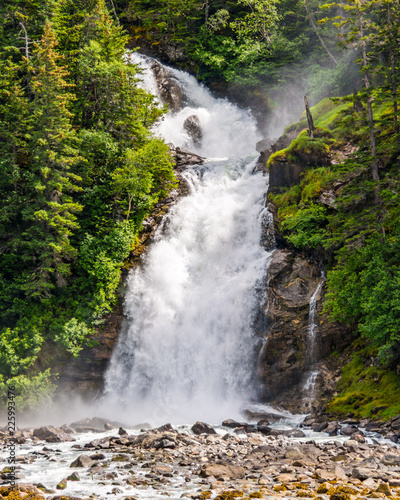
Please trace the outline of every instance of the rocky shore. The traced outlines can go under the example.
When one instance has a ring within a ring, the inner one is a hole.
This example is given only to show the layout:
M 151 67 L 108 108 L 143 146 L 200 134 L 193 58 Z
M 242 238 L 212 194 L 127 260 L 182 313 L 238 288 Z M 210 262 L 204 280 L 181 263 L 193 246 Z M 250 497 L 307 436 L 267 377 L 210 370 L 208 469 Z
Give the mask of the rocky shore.
M 237 422 L 230 420 L 215 428 L 200 422 L 190 427 L 172 427 L 169 423 L 156 429 L 126 430 L 102 419 L 86 419 L 61 428 L 47 427 L 20 430 L 13 438 L 17 448 L 16 487 L 13 491 L 10 485 L 10 469 L 4 467 L 1 473 L 0 499 L 60 500 L 65 499 L 100 499 L 110 497 L 121 499 L 154 499 L 162 497 L 223 500 L 234 498 L 302 497 L 335 500 L 350 500 L 360 498 L 400 498 L 400 447 L 393 442 L 381 438 L 387 429 L 391 433 L 400 428 L 400 416 L 383 425 L 371 422 L 349 420 L 342 422 L 317 422 L 309 418 L 294 432 L 288 431 L 265 418 L 255 424 Z M 3 457 L 6 453 L 8 439 L 4 430 L 1 434 Z M 323 430 L 325 434 L 310 434 L 312 428 Z M 45 471 L 43 475 L 32 473 L 33 469 Z

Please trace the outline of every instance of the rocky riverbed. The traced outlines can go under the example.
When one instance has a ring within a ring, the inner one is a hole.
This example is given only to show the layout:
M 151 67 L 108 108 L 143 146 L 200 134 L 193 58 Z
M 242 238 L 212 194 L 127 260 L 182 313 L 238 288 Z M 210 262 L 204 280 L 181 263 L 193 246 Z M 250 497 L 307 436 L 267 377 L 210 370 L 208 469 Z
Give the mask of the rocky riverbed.
M 264 418 L 255 425 L 227 420 L 221 426 L 213 427 L 199 422 L 192 426 L 173 427 L 169 424 L 151 430 L 144 424 L 137 428 L 125 430 L 116 423 L 96 418 L 82 420 L 61 428 L 48 427 L 19 430 L 13 438 L 16 448 L 16 489 L 10 487 L 10 471 L 6 465 L 1 472 L 2 482 L 0 498 L 37 500 L 42 499 L 136 499 L 185 498 L 222 500 L 232 498 L 308 497 L 335 500 L 350 500 L 360 498 L 400 498 L 400 447 L 392 441 L 383 439 L 376 429 L 368 432 L 355 421 L 331 423 L 320 432 L 313 431 L 320 423 L 310 419 L 300 428 L 293 429 Z M 2 436 L 2 457 L 6 464 L 10 441 L 3 428 Z

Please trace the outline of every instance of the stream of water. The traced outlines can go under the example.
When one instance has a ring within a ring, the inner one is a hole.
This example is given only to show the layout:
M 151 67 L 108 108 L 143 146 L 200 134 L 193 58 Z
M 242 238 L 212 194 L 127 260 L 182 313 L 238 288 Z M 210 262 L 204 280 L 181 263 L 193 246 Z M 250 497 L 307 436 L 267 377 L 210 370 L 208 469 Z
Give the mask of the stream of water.
M 225 100 L 215 98 L 190 75 L 173 69 L 173 74 L 184 91 L 185 105 L 180 111 L 168 114 L 156 128 L 156 133 L 179 148 L 191 145 L 190 149 L 208 158 L 204 165 L 189 168 L 184 175 L 190 186 L 190 194 L 179 202 L 169 214 L 167 223 L 159 231 L 141 266 L 130 273 L 125 301 L 125 313 L 129 322 L 113 355 L 106 377 L 105 393 L 107 402 L 114 410 L 128 412 L 131 419 L 153 423 L 182 423 L 202 419 L 212 423 L 220 423 L 223 418 L 238 418 L 244 405 L 250 402 L 253 396 L 256 340 L 251 327 L 253 316 L 260 300 L 258 291 L 270 254 L 261 245 L 261 226 L 265 211 L 266 178 L 259 173 L 253 173 L 256 156 L 254 146 L 257 140 L 256 124 L 248 110 L 242 110 Z M 199 119 L 203 135 L 202 143 L 196 148 L 183 128 L 183 121 L 194 113 Z M 135 54 L 135 61 L 144 67 L 144 83 L 154 92 L 156 88 L 147 59 Z

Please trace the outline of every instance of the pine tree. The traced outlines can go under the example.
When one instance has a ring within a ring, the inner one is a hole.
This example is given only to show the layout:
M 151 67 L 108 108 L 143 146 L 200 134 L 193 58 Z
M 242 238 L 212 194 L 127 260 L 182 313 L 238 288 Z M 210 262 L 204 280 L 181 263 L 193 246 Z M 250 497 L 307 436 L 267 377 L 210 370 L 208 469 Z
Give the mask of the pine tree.
M 37 202 L 33 212 L 26 214 L 32 225 L 26 232 L 26 236 L 31 239 L 26 244 L 36 256 L 38 264 L 26 286 L 27 293 L 32 296 L 48 296 L 55 286 L 64 286 L 69 272 L 69 262 L 77 254 L 70 242 L 71 233 L 77 226 L 75 213 L 80 211 L 82 207 L 72 199 L 71 194 L 81 189 L 75 184 L 81 179 L 70 171 L 77 159 L 77 151 L 74 147 L 75 135 L 71 127 L 71 114 L 68 107 L 74 97 L 69 91 L 70 85 L 64 80 L 68 73 L 60 63 L 61 56 L 56 51 L 57 41 L 50 22 L 47 22 L 40 43 L 36 43 L 32 59 L 30 89 L 33 97 L 32 112 L 34 127 L 30 144 L 31 168 L 35 176 L 33 181 L 37 196 Z

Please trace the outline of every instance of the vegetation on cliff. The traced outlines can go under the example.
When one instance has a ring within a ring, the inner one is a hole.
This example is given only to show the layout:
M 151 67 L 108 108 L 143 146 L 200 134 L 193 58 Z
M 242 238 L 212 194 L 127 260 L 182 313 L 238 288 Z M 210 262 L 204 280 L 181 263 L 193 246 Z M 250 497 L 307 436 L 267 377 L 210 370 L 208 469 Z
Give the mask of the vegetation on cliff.
M 330 111 L 323 102 L 314 111 L 316 118 L 316 139 L 312 140 L 304 130 L 286 150 L 274 153 L 269 162 L 284 161 L 302 163 L 305 170 L 299 184 L 271 195 L 271 199 L 278 208 L 281 231 L 289 243 L 302 250 L 311 252 L 327 266 L 327 292 L 325 308 L 333 320 L 344 322 L 369 342 L 373 349 L 369 351 L 370 357 L 378 357 L 384 368 L 363 368 L 361 352 L 355 355 L 353 362 L 345 369 L 339 398 L 330 405 L 330 409 L 343 413 L 351 410 L 354 414 L 389 416 L 398 411 L 400 379 L 396 372 L 400 364 L 400 278 L 399 217 L 400 193 L 399 160 L 398 65 L 400 59 L 398 21 L 400 13 L 397 1 L 345 2 L 346 12 L 335 20 L 339 27 L 351 26 L 342 33 L 343 44 L 353 47 L 357 42 L 362 50 L 360 64 L 364 87 L 358 94 L 335 102 Z M 390 387 L 391 400 L 375 387 L 369 382 L 372 373 Z M 351 145 L 357 145 L 358 151 L 352 155 L 341 155 Z M 298 131 L 306 124 L 303 120 L 289 128 Z
M 128 37 L 110 13 L 103 0 L 84 2 L 64 1 L 43 3 L 33 0 L 26 2 L 5 1 L 1 7 L 0 36 L 0 147 L 1 151 L 0 202 L 0 393 L 3 397 L 10 385 L 17 388 L 19 409 L 36 404 L 39 395 L 46 398 L 53 392 L 50 369 L 52 359 L 46 359 L 39 369 L 36 361 L 44 344 L 51 345 L 55 355 L 76 355 L 114 304 L 122 266 L 134 245 L 143 220 L 153 207 L 176 184 L 168 147 L 161 141 L 152 137 L 149 128 L 161 114 L 153 97 L 137 86 L 139 74 L 137 68 L 124 58 Z

